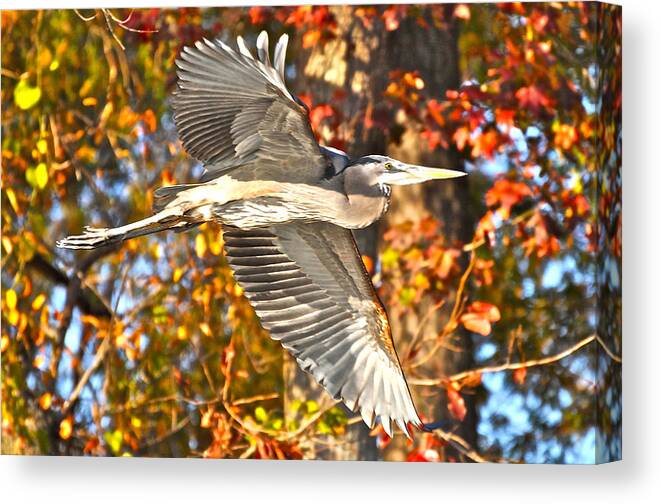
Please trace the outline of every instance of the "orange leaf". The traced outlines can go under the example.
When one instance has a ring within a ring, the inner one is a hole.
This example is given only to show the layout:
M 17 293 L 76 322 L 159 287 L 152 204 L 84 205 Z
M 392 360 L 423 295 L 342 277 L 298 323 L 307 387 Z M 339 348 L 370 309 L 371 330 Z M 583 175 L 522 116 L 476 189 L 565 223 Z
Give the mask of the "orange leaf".
M 46 299 L 46 295 L 42 293 L 35 297 L 35 298 L 32 303 L 32 309 L 35 311 L 39 310 L 43 305 Z
M 491 332 L 491 325 L 489 321 L 483 314 L 475 313 L 466 313 L 461 316 L 460 320 L 461 322 L 467 330 L 477 333 L 483 336 L 488 336 Z
M 366 255 L 362 255 L 361 257 L 367 271 L 370 275 L 372 274 L 374 265 L 373 261 L 370 257 Z
M 44 410 L 48 410 L 50 407 L 52 403 L 52 395 L 47 392 L 45 393 L 39 397 L 38 402 L 40 407 Z
M 63 440 L 67 440 L 71 437 L 73 430 L 73 418 L 70 416 L 61 421 L 59 428 L 59 435 Z
M 91 453 L 92 452 L 99 446 L 100 442 L 98 438 L 94 437 L 95 438 L 90 438 L 85 445 L 83 450 L 85 454 Z
M 307 32 L 303 35 L 302 42 L 303 48 L 306 49 L 315 46 L 321 38 L 321 30 L 312 30 Z
M 156 117 L 154 113 L 151 109 L 147 109 L 144 113 L 142 117 L 145 124 L 149 132 L 155 132 L 157 128 L 157 121 Z

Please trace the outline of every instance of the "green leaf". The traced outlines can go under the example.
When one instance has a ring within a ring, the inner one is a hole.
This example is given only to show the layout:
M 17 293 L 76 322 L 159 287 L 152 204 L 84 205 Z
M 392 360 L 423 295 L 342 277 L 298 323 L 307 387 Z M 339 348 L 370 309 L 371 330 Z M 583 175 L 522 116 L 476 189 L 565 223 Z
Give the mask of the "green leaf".
M 27 79 L 22 78 L 14 90 L 14 100 L 18 107 L 24 110 L 28 110 L 38 103 L 42 94 L 41 88 L 31 86 L 27 83 Z
M 416 290 L 411 287 L 405 287 L 400 290 L 399 297 L 400 303 L 403 305 L 410 305 L 414 301 L 416 294 Z

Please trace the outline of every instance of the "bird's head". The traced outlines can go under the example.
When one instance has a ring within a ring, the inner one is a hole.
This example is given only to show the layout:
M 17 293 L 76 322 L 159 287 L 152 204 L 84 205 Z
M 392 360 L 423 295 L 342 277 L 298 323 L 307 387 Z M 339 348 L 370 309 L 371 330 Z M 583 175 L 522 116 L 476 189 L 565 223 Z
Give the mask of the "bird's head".
M 378 155 L 371 155 L 361 158 L 352 164 L 352 168 L 361 170 L 366 177 L 372 184 L 387 185 L 407 185 L 419 183 L 432 180 L 455 178 L 464 176 L 467 173 L 460 171 L 441 168 L 434 168 L 404 163 L 386 156 Z

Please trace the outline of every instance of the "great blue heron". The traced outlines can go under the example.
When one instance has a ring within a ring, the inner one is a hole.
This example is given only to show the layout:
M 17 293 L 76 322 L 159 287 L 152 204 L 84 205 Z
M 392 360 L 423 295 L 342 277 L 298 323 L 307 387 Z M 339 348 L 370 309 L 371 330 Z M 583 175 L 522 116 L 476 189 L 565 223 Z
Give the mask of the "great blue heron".
M 59 248 L 90 249 L 167 229 L 184 230 L 208 221 L 217 221 L 223 226 L 226 256 L 234 274 L 265 328 L 335 399 L 341 399 L 352 411 L 359 411 L 370 428 L 378 417 L 385 431 L 391 436 L 393 421 L 408 435 L 408 425 L 422 426 L 415 408 L 393 344 L 387 315 L 372 285 L 350 230 L 368 226 L 387 212 L 392 186 L 463 176 L 464 172 L 411 165 L 378 154 L 351 160 L 344 152 L 318 145 L 311 130 L 306 106 L 285 86 L 285 58 L 288 36 L 283 34 L 275 48 L 273 65 L 270 60 L 267 34 L 262 31 L 257 40 L 257 60 L 239 36 L 236 51 L 220 40 L 197 42 L 194 47 L 185 47 L 176 63 L 178 69 L 178 88 L 174 95 L 174 117 L 180 139 L 189 155 L 203 163 L 205 170 L 200 183 L 161 187 L 154 192 L 154 216 L 114 229 L 86 227 L 83 235 L 71 236 L 57 243 Z

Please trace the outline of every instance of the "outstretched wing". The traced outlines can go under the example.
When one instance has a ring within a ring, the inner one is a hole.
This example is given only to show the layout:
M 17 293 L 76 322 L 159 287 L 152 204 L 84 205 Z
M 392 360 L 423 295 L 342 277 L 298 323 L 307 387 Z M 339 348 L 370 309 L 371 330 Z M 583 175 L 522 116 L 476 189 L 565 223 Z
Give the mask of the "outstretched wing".
M 237 40 L 238 52 L 219 40 L 198 42 L 194 47 L 185 47 L 176 62 L 178 69 L 178 88 L 173 97 L 174 116 L 179 136 L 187 152 L 205 165 L 204 181 L 213 179 L 238 166 L 252 165 L 241 171 L 243 177 L 277 180 L 281 178 L 290 182 L 316 180 L 322 177 L 327 164 L 313 135 L 305 107 L 286 88 L 284 77 L 287 34 L 281 37 L 275 49 L 273 65 L 270 60 L 267 33 L 262 31 L 257 41 L 258 60 L 253 57 L 240 36 Z
M 353 411 L 359 410 L 366 423 L 373 426 L 376 415 L 390 435 L 393 421 L 408 435 L 407 424 L 421 425 L 393 345 L 387 316 L 373 288 L 358 252 L 351 231 L 328 223 L 297 224 L 272 225 L 269 229 L 243 230 L 227 227 L 224 233 L 226 255 L 235 275 L 264 326 L 277 341 L 295 357 L 302 368 L 307 371 L 336 399 L 341 399 Z

